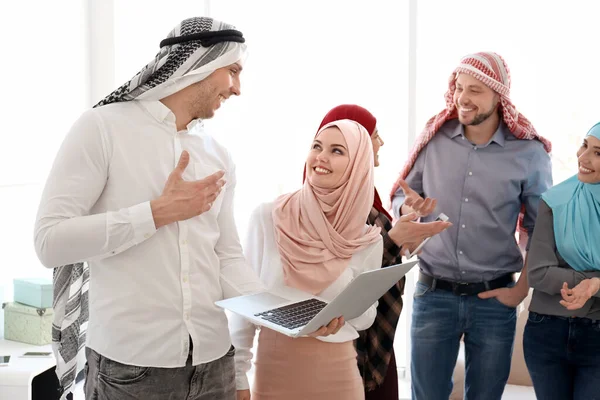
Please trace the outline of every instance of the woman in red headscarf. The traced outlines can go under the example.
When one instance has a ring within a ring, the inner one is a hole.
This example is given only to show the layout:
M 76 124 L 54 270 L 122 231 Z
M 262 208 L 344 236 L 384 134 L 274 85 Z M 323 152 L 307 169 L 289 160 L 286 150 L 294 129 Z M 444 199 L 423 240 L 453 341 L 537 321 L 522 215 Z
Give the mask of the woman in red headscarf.
M 360 336 L 355 343 L 358 355 L 358 364 L 363 380 L 367 400 L 398 400 L 398 378 L 393 345 L 396 328 L 403 305 L 402 298 L 405 282 L 404 278 L 398 282 L 379 300 L 375 322 L 366 330 L 359 332 Z M 437 234 L 451 225 L 444 222 L 422 223 L 413 222 L 414 215 L 405 216 L 393 226 L 391 217 L 383 206 L 377 190 L 375 188 L 373 205 L 367 221 L 369 225 L 380 226 L 384 244 L 382 267 L 401 263 L 402 247 L 410 248 L 425 238 Z M 377 120 L 369 111 L 362 107 L 350 104 L 337 106 L 328 112 L 321 123 L 320 128 L 333 121 L 345 119 L 352 120 L 362 125 L 371 137 L 375 166 L 379 166 L 378 151 L 384 143 L 377 128 Z M 432 211 L 435 207 L 435 201 L 426 199 L 429 203 Z

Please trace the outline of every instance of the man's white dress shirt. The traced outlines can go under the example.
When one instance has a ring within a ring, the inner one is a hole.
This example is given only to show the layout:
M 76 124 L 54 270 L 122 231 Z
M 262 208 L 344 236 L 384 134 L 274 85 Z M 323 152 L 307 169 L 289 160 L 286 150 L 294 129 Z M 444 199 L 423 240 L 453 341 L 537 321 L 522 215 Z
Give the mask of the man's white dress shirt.
M 50 268 L 87 260 L 90 268 L 88 346 L 105 357 L 130 365 L 160 367 L 180 367 L 185 365 L 189 349 L 189 336 L 193 341 L 193 365 L 202 364 L 220 358 L 229 350 L 231 344 L 226 314 L 213 303 L 221 299 L 260 290 L 260 283 L 245 262 L 234 221 L 233 202 L 235 183 L 234 165 L 226 149 L 205 133 L 200 121 L 192 121 L 185 130 L 177 132 L 174 114 L 159 101 L 128 101 L 92 109 L 84 113 L 74 125 L 62 144 L 44 189 L 35 228 L 35 247 L 41 261 Z M 191 181 L 201 179 L 219 170 L 224 170 L 227 183 L 209 211 L 199 216 L 155 229 L 150 201 L 159 197 L 183 150 L 187 150 L 191 157 L 182 179 Z

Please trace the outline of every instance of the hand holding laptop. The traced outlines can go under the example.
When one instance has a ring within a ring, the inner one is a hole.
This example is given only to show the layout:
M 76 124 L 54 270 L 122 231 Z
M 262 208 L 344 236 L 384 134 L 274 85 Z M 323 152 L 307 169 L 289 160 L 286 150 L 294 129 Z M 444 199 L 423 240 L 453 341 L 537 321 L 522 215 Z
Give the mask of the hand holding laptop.
M 316 331 L 308 335 L 312 337 L 323 337 L 336 334 L 345 324 L 344 318 L 343 316 L 338 318 L 334 318 L 327 326 L 323 326 Z
M 260 325 L 292 337 L 310 336 L 315 337 L 335 334 L 343 327 L 345 320 L 351 320 L 360 316 L 405 275 L 419 261 L 415 260 L 403 264 L 399 264 L 361 273 L 356 277 L 333 299 L 329 301 L 309 293 L 285 286 L 274 287 L 264 292 L 215 301 L 216 305 L 242 316 L 256 324 Z

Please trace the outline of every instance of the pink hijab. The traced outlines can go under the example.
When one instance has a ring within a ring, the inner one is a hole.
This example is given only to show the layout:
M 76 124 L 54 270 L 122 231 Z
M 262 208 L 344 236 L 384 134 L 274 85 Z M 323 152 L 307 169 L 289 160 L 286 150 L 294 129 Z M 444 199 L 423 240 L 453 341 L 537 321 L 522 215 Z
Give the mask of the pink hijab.
M 328 287 L 341 275 L 348 265 L 353 254 L 380 239 L 380 228 L 365 225 L 373 204 L 374 190 L 374 164 L 371 140 L 367 131 L 358 123 L 348 120 L 339 120 L 327 124 L 320 129 L 316 137 L 325 129 L 334 126 L 340 130 L 348 146 L 349 163 L 336 188 L 322 188 L 312 185 L 307 178 L 300 190 L 281 196 L 277 199 L 272 213 L 275 229 L 275 234 L 283 266 L 284 277 L 286 285 L 315 294 L 319 293 Z

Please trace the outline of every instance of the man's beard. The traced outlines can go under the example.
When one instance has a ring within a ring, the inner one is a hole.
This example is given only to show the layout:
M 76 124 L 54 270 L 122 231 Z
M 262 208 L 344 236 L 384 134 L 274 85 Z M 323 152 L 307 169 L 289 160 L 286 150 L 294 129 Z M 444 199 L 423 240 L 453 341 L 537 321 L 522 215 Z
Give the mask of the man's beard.
M 215 87 L 208 82 L 202 81 L 197 84 L 197 90 L 195 98 L 189 104 L 190 113 L 193 119 L 209 119 L 213 117 L 215 113 L 214 105 L 211 100 L 217 97 L 216 93 L 217 91 Z
M 481 113 L 476 115 L 471 122 L 466 125 L 475 126 L 479 125 L 484 122 L 497 111 L 497 109 L 498 101 L 496 101 L 491 108 L 488 113 Z

